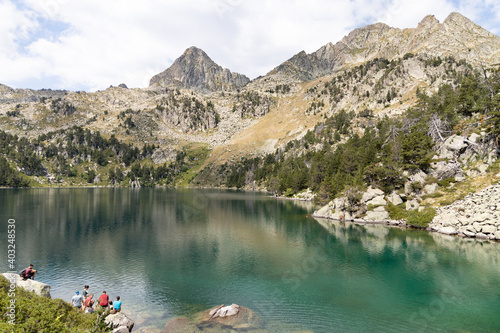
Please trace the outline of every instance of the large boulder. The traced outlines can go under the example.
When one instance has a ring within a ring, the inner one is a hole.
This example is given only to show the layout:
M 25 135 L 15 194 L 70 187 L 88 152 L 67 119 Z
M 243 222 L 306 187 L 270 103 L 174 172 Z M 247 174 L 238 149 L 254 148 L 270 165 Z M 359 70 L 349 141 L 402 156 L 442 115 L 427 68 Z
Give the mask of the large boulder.
M 438 184 L 434 183 L 433 184 L 429 184 L 424 186 L 424 189 L 423 189 L 426 194 L 431 194 L 435 193 L 438 189 L 439 188 Z
M 452 178 L 463 172 L 461 169 L 461 164 L 458 162 L 451 162 L 439 161 L 441 162 L 432 163 L 432 165 L 433 169 L 431 175 L 441 180 L 448 178 Z
M 440 157 L 445 158 L 452 158 L 457 155 L 458 155 L 464 151 L 468 146 L 468 145 L 465 140 L 465 137 L 456 135 L 453 135 L 448 138 L 445 141 L 442 145 L 441 149 L 439 151 Z
M 124 314 L 122 312 L 118 312 L 114 314 L 110 314 L 105 318 L 105 322 L 107 326 L 113 328 L 115 333 L 116 333 L 120 332 L 124 330 L 124 328 L 128 329 L 128 332 L 131 332 L 134 325 L 134 322 Z
M 195 315 L 191 318 L 176 318 L 168 321 L 161 333 L 191 333 L 204 332 L 208 333 L 213 332 L 230 332 L 241 331 L 257 333 L 269 332 L 264 330 L 262 321 L 255 312 L 245 307 L 234 304 L 227 306 L 221 305 Z
M 396 205 L 402 204 L 404 202 L 400 195 L 396 193 L 393 193 L 387 197 L 387 199 L 391 204 Z
M 381 206 L 385 206 L 387 205 L 387 201 L 385 200 L 383 196 L 377 196 L 370 200 L 371 201 L 366 202 L 366 205 Z
M 406 202 L 406 210 L 410 211 L 411 210 L 417 210 L 420 206 L 417 199 L 413 199 Z
M 12 283 L 15 281 L 16 286 L 19 287 L 43 297 L 51 298 L 50 291 L 50 286 L 41 282 L 34 280 L 29 279 L 23 280 L 18 274 L 10 273 L 4 273 L 3 276 Z
M 385 221 L 389 219 L 389 214 L 383 207 L 379 207 L 372 211 L 367 212 L 366 217 L 365 215 L 365 220 L 372 221 Z
M 378 196 L 380 196 L 384 194 L 384 192 L 383 191 L 379 189 L 375 189 L 371 187 L 370 187 L 363 193 L 362 198 L 362 202 L 367 202 Z
M 456 235 L 458 233 L 456 229 L 454 228 L 455 227 L 450 226 L 446 227 L 439 228 L 436 230 L 440 233 L 448 235 Z
M 427 179 L 427 174 L 421 170 L 418 170 L 418 171 L 409 176 L 411 182 L 418 182 L 422 184 L 425 183 L 426 177 Z

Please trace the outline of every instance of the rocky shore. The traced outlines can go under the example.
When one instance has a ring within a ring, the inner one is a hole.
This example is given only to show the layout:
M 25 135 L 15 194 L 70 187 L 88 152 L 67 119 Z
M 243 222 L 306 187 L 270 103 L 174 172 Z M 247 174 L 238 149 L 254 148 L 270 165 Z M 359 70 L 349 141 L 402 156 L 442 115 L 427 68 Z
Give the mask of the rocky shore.
M 342 197 L 336 198 L 320 209 L 314 212 L 312 216 L 318 218 L 322 218 L 361 223 L 391 224 L 392 225 L 405 225 L 405 221 L 391 220 L 387 208 L 388 204 L 399 205 L 405 202 L 406 196 L 403 197 L 395 192 L 387 196 L 379 189 L 369 187 L 361 196 L 360 201 L 356 204 L 352 204 L 348 197 Z M 406 203 L 407 210 L 419 209 L 419 206 L 416 200 L 408 200 Z
M 455 235 L 494 240 L 500 240 L 500 184 L 494 184 L 479 192 L 467 195 L 464 199 L 459 200 L 448 206 L 436 209 L 438 213 L 429 226 L 431 230 L 450 235 Z

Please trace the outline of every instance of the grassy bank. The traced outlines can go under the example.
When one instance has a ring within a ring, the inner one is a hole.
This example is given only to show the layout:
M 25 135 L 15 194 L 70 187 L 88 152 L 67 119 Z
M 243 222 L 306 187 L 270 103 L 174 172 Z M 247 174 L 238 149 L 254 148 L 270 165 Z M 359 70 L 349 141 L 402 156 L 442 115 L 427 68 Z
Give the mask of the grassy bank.
M 50 299 L 36 295 L 21 288 L 12 289 L 9 281 L 4 277 L 0 275 L 0 311 L 1 315 L 0 326 L 0 332 L 18 332 L 35 333 L 42 332 L 51 333 L 56 332 L 60 333 L 93 332 L 109 332 L 112 330 L 105 327 L 103 318 L 99 318 L 97 312 L 93 314 L 86 314 L 76 310 L 69 304 L 60 299 Z M 11 312 L 11 300 L 15 298 L 15 308 Z M 11 313 L 15 314 L 15 320 L 9 323 L 13 318 L 7 314 Z

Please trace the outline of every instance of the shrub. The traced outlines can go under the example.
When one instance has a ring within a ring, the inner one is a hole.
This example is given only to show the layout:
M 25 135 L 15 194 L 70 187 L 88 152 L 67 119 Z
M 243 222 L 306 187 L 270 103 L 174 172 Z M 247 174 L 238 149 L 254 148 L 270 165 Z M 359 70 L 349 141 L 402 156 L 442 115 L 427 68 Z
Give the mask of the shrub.
M 415 211 L 408 211 L 407 225 L 417 227 L 424 228 L 428 227 L 429 224 L 436 215 L 436 211 L 435 209 L 431 207 L 427 207 L 422 211 L 421 212 Z
M 386 207 L 391 219 L 398 220 L 405 220 L 407 219 L 408 211 L 406 211 L 404 203 L 396 206 L 389 202 L 387 207 Z
M 455 179 L 453 177 L 449 177 L 449 178 L 444 179 L 438 182 L 438 185 L 445 188 L 450 187 L 448 186 L 452 185 L 450 184 L 455 182 Z
M 69 304 L 60 299 L 50 299 L 36 295 L 21 288 L 16 288 L 16 307 L 15 330 L 13 330 L 13 326 L 9 324 L 7 320 L 0 321 L 0 331 L 3 332 L 58 332 L 63 333 L 68 332 L 106 332 L 112 330 L 105 327 L 102 316 L 98 318 L 98 313 L 90 314 L 86 314 L 76 310 Z M 7 296 L 10 291 L 10 282 L 4 277 L 0 275 L 0 313 L 4 314 L 8 312 L 8 308 L 11 298 Z

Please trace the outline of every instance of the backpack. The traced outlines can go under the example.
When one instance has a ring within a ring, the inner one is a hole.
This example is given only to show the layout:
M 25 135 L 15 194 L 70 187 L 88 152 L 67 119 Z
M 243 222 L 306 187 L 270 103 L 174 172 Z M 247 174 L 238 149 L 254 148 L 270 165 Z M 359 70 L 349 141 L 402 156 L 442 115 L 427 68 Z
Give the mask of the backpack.
M 24 269 L 19 273 L 21 274 L 19 274 L 21 278 L 25 278 L 26 276 L 26 269 Z

